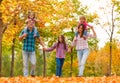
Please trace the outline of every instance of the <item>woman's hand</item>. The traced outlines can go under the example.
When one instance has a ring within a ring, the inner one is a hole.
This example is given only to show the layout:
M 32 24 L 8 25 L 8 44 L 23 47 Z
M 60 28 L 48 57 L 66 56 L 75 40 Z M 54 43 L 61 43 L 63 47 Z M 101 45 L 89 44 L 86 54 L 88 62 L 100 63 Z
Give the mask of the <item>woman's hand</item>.
M 96 33 L 93 27 L 91 27 L 91 31 L 92 30 L 94 36 L 96 37 Z
M 71 48 L 69 48 L 68 51 L 68 53 L 71 53 Z
M 92 29 L 93 29 L 93 26 L 89 27 Z

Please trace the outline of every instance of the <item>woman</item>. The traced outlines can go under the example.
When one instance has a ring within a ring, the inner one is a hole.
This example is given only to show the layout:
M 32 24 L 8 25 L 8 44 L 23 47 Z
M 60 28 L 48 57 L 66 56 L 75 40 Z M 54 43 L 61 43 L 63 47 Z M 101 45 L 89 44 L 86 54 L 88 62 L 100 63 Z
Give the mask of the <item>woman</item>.
M 78 59 L 78 61 L 79 75 L 77 76 L 83 76 L 84 68 L 84 64 L 85 66 L 86 60 L 87 58 L 89 53 L 88 44 L 88 38 L 94 37 L 96 37 L 96 34 L 92 26 L 91 29 L 93 33 L 93 35 L 91 34 L 87 34 L 86 37 L 87 37 L 85 40 L 83 36 L 84 35 L 84 31 L 85 27 L 84 24 L 79 24 L 78 27 L 78 36 L 77 37 L 75 36 L 72 43 L 71 50 L 75 45 L 76 47 Z
M 62 67 L 64 63 L 65 56 L 65 52 L 68 51 L 68 46 L 66 45 L 65 38 L 63 35 L 60 35 L 58 38 L 58 42 L 57 42 L 50 48 L 43 48 L 43 50 L 49 52 L 50 51 L 54 51 L 52 50 L 56 49 L 56 65 L 57 63 L 56 70 L 56 76 L 60 77 L 62 74 Z

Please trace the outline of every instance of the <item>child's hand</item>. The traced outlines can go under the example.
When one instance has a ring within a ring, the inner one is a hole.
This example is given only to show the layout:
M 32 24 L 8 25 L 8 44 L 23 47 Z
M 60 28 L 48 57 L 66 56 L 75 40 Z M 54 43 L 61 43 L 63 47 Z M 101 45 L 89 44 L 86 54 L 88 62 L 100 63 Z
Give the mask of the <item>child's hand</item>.
M 32 20 L 30 19 L 28 19 L 24 22 L 27 23 Z
M 92 29 L 93 29 L 93 26 L 89 27 Z
M 43 50 L 46 51 L 47 50 L 44 46 Z

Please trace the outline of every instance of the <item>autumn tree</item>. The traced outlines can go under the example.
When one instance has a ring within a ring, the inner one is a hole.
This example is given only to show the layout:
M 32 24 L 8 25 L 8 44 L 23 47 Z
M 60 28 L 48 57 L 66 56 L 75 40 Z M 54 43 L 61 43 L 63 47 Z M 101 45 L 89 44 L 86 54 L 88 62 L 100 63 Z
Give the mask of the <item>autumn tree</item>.
M 3 24 L 2 19 L 2 12 L 0 10 L 0 76 L 1 76 L 2 64 L 2 33 L 3 29 L 2 28 Z M 0 6 L 2 1 L 3 0 L 0 0 Z
M 100 10 L 104 12 L 102 14 L 106 15 L 104 16 L 106 17 L 103 16 L 99 18 L 99 23 L 97 24 L 101 25 L 99 26 L 105 30 L 109 37 L 108 39 L 110 43 L 109 44 L 109 50 L 110 48 L 109 53 L 110 53 L 109 56 L 110 54 L 109 59 L 108 63 L 109 61 L 109 68 L 108 75 L 111 75 L 112 71 L 112 60 L 113 62 L 112 57 L 113 56 L 115 55 L 112 55 L 112 47 L 113 49 L 112 45 L 113 46 L 112 42 L 113 44 L 113 40 L 115 32 L 115 31 L 118 25 L 117 21 L 118 22 L 117 18 L 118 20 L 118 13 L 117 15 L 118 10 L 117 10 L 119 7 L 119 5 L 118 5 L 120 2 L 116 0 L 112 0 L 108 1 L 110 2 L 106 1 L 106 4 L 104 8 L 101 4 Z M 104 19 L 102 22 L 100 18 Z M 109 8 L 109 10 L 106 9 Z
M 56 40 L 57 36 L 63 32 L 63 29 L 66 28 L 70 28 L 77 23 L 75 23 L 76 20 L 74 15 L 73 15 L 76 11 L 76 5 L 78 8 L 79 4 L 75 2 L 80 2 L 78 1 L 71 1 L 67 0 L 63 1 L 47 0 L 33 0 L 35 1 L 27 0 L 8 0 L 3 0 L 0 7 L 1 12 L 4 13 L 2 16 L 3 23 L 6 24 L 10 24 L 6 26 L 8 27 L 6 28 L 5 26 L 4 32 L 3 39 L 1 35 L 1 43 L 3 43 L 3 46 L 10 46 L 15 45 L 16 47 L 16 43 L 14 43 L 14 39 L 15 39 L 17 43 L 18 39 L 17 39 L 19 32 L 22 30 L 25 25 L 25 20 L 27 17 L 27 15 L 28 11 L 32 11 L 36 13 L 36 17 L 41 21 L 38 23 L 36 23 L 36 25 L 38 28 L 39 33 L 40 31 L 41 37 L 44 37 L 45 41 L 48 41 L 49 45 L 53 45 L 51 44 Z M 14 50 L 12 53 L 14 54 Z M 12 65 L 11 68 L 12 70 Z M 0 29 L 2 29 L 1 27 Z M 14 60 L 14 57 L 13 58 Z

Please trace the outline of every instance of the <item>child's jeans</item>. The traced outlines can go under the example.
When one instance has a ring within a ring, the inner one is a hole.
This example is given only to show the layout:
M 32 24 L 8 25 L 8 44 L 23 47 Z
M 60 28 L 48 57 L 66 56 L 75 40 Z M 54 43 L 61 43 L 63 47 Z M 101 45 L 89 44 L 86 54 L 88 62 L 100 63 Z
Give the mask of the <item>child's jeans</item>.
M 35 26 L 34 31 L 34 35 L 37 35 L 37 28 Z M 24 28 L 24 33 L 28 34 L 27 33 L 27 27 Z
M 64 58 L 56 58 L 56 65 L 57 63 L 56 70 L 56 76 L 61 76 L 62 74 L 62 67 L 64 62 Z
M 84 30 L 83 36 L 87 36 L 87 30 Z M 76 38 L 78 35 L 78 30 L 75 34 Z

